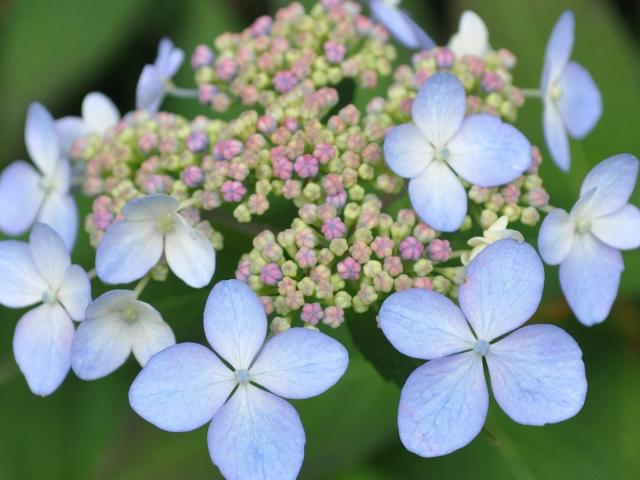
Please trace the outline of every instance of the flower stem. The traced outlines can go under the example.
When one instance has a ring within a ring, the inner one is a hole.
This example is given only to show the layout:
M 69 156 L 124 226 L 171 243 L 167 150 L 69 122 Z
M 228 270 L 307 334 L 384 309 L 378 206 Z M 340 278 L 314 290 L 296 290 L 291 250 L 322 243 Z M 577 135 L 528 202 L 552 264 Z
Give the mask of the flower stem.
M 97 274 L 95 268 L 87 272 L 88 279 L 91 280 L 95 279 L 97 276 Z
M 542 91 L 539 89 L 522 89 L 521 91 L 525 97 L 534 98 L 542 98 Z
M 134 294 L 136 299 L 140 296 L 148 284 L 151 279 L 151 275 L 147 275 L 137 284 L 134 290 Z
M 180 98 L 197 98 L 199 95 L 199 91 L 196 89 L 188 89 L 177 87 L 172 85 L 168 90 L 167 93 L 172 96 Z

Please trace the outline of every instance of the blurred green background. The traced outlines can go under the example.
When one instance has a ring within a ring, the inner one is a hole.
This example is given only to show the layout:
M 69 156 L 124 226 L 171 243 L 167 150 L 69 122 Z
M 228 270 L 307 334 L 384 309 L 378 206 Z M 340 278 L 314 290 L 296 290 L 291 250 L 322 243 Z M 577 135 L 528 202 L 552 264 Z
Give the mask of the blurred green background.
M 544 302 L 534 321 L 558 323 L 569 331 L 583 347 L 590 389 L 585 407 L 577 417 L 561 424 L 541 428 L 517 426 L 492 403 L 487 430 L 466 448 L 444 458 L 426 460 L 405 452 L 399 441 L 395 421 L 399 389 L 386 381 L 353 349 L 350 368 L 339 385 L 318 398 L 296 403 L 305 425 L 308 443 L 301 478 L 359 480 L 431 478 L 516 479 L 637 479 L 640 466 L 640 252 L 625 253 L 626 266 L 621 293 L 609 319 L 604 324 L 588 329 L 577 324 L 559 293 L 556 268 L 549 268 Z M 286 1 L 210 0 L 155 1 L 151 0 L 21 0 L 0 2 L 0 166 L 24 156 L 23 129 L 25 112 L 30 101 L 43 101 L 57 117 L 78 113 L 84 93 L 94 90 L 104 91 L 125 111 L 133 108 L 136 79 L 144 63 L 154 60 L 158 39 L 167 34 L 189 54 L 197 43 L 208 43 L 220 32 L 244 28 L 255 16 L 271 12 Z M 13 330 L 21 312 L 0 309 L 0 479 L 192 479 L 219 478 L 206 449 L 206 428 L 182 435 L 163 432 L 138 418 L 128 407 L 127 390 L 138 369 L 134 362 L 105 379 L 85 384 L 71 375 L 53 396 L 43 399 L 31 395 L 10 353 Z M 476 10 L 489 24 L 492 45 L 513 50 L 519 58 L 515 83 L 522 87 L 537 87 L 546 39 L 558 15 L 570 7 L 577 16 L 577 39 L 574 57 L 591 71 L 604 95 L 604 116 L 587 140 L 572 143 L 573 168 L 567 177 L 547 161 L 541 171 L 555 206 L 571 207 L 587 169 L 606 157 L 626 151 L 640 156 L 640 23 L 638 2 L 591 0 L 502 0 L 446 1 L 407 0 L 403 3 L 441 44 L 456 30 L 459 13 L 467 7 Z M 207 291 L 197 292 L 174 284 L 150 288 L 143 298 L 154 304 L 174 327 L 179 341 L 203 341 L 201 321 Z M 239 254 L 248 249 L 250 240 L 230 234 L 216 278 L 231 277 Z M 517 123 L 534 144 L 542 145 L 540 104 L 528 102 Z M 84 236 L 74 255 L 87 269 L 92 267 L 92 252 Z M 169 100 L 164 108 L 190 116 L 202 111 L 199 107 Z M 188 67 L 176 79 L 181 87 L 193 84 Z M 346 345 L 351 342 L 346 328 L 335 333 Z M 636 192 L 633 203 L 639 204 L 640 194 Z

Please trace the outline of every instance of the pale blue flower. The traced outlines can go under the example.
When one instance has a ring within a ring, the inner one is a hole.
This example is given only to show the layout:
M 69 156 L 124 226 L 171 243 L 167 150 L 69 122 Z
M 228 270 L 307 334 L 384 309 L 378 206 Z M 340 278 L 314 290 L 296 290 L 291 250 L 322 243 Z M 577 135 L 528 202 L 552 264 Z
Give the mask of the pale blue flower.
M 145 276 L 159 262 L 163 255 L 172 271 L 190 287 L 201 288 L 209 284 L 215 271 L 215 252 L 209 239 L 200 231 L 194 228 L 178 213 L 181 204 L 176 198 L 162 194 L 155 194 L 131 200 L 122 210 L 124 218 L 110 226 L 105 233 L 97 249 L 96 262 L 96 271 L 99 278 L 107 284 L 123 284 L 132 282 Z
M 0 230 L 9 235 L 22 235 L 36 222 L 48 224 L 61 236 L 68 249 L 72 250 L 76 238 L 78 226 L 78 214 L 75 202 L 70 193 L 71 179 L 71 171 L 69 163 L 61 151 L 54 120 L 46 108 L 39 103 L 32 103 L 28 109 L 25 131 L 25 141 L 28 153 L 36 168 L 22 160 L 15 161 L 5 169 L 0 177 Z
M 23 316 L 17 324 L 13 340 L 13 349 L 16 362 L 24 375 L 32 392 L 39 395 L 50 395 L 61 384 L 69 371 L 72 340 L 74 336 L 74 325 L 72 320 L 81 321 L 91 298 L 91 286 L 85 270 L 76 265 L 72 265 L 66 247 L 58 234 L 46 224 L 36 224 L 31 231 L 29 243 L 10 240 L 0 242 L 0 304 L 12 308 L 21 308 L 38 305 Z
M 437 230 L 448 232 L 457 230 L 463 223 L 467 210 L 467 194 L 458 176 L 469 182 L 482 187 L 493 187 L 511 182 L 522 174 L 530 165 L 531 147 L 526 138 L 514 127 L 501 121 L 498 117 L 486 114 L 471 115 L 465 118 L 466 98 L 464 87 L 454 75 L 447 73 L 437 73 L 430 77 L 420 89 L 414 101 L 412 111 L 413 123 L 398 126 L 387 135 L 384 145 L 385 158 L 389 168 L 402 177 L 411 179 L 409 185 L 409 194 L 413 207 L 423 220 Z
M 163 38 L 159 43 L 158 54 L 154 64 L 146 65 L 143 70 L 138 82 L 136 92 L 136 108 L 147 110 L 151 112 L 157 112 L 171 86 L 171 80 L 181 66 L 184 60 L 184 51 L 175 47 L 171 40 L 167 38 Z
M 190 343 L 177 344 L 153 356 L 135 380 L 129 392 L 131 406 L 142 417 L 162 429 L 177 432 L 194 430 L 210 422 L 208 441 L 210 456 L 225 478 L 241 480 L 259 478 L 286 480 L 295 478 L 300 470 L 304 454 L 305 434 L 298 414 L 290 404 L 281 398 L 301 399 L 319 395 L 336 383 L 348 367 L 348 353 L 342 345 L 327 335 L 311 329 L 293 328 L 277 335 L 264 343 L 267 331 L 267 319 L 259 298 L 246 284 L 235 280 L 219 282 L 209 296 L 204 315 L 204 326 L 207 339 L 215 352 L 201 345 Z
M 489 395 L 483 368 L 483 357 L 488 367 L 492 390 L 498 404 L 515 422 L 528 425 L 541 425 L 558 422 L 574 416 L 583 406 L 587 388 L 581 350 L 573 339 L 561 329 L 552 325 L 531 325 L 520 328 L 536 311 L 542 296 L 544 277 L 542 262 L 533 248 L 526 243 L 505 239 L 488 246 L 467 266 L 465 282 L 459 287 L 459 308 L 444 295 L 422 289 L 405 290 L 391 295 L 382 305 L 379 316 L 380 327 L 396 349 L 411 357 L 429 360 L 410 375 L 402 390 L 398 416 L 399 433 L 405 447 L 416 454 L 427 457 L 444 455 L 465 446 L 475 438 L 484 425 L 488 409 Z
M 542 258 L 550 265 L 560 265 L 560 281 L 563 292 L 571 308 L 579 321 L 588 326 L 602 322 L 606 319 L 616 298 L 624 265 L 620 250 L 634 249 L 640 247 L 640 209 L 628 203 L 634 189 L 640 164 L 636 158 L 628 154 L 621 154 L 605 160 L 592 169 L 583 182 L 578 201 L 569 213 L 561 209 L 555 209 L 546 217 L 540 229 L 538 243 Z
M 399 8 L 401 0 L 370 0 L 370 7 L 372 16 L 386 28 L 396 40 L 406 47 L 411 49 L 428 50 L 433 48 L 437 45 L 424 30 L 415 23 L 407 12 Z
M 482 58 L 490 51 L 489 34 L 486 24 L 475 12 L 467 10 L 463 12 L 460 18 L 458 32 L 452 36 L 449 42 L 448 47 L 459 57 L 466 55 L 470 55 Z
M 147 303 L 138 300 L 136 292 L 124 290 L 114 290 L 104 294 L 91 303 L 86 312 L 86 317 L 77 330 L 73 342 L 71 353 L 71 365 L 77 376 L 85 380 L 92 380 L 103 377 L 113 372 L 123 364 L 132 352 L 141 366 L 145 365 L 151 356 L 167 347 L 175 344 L 175 337 L 171 329 L 157 310 Z
M 595 126 L 602 114 L 602 101 L 600 92 L 588 71 L 578 63 L 570 61 L 574 40 L 574 14 L 570 11 L 566 11 L 560 17 L 553 30 L 546 48 L 544 67 L 541 82 L 541 88 L 544 105 L 543 124 L 545 139 L 549 150 L 556 164 L 564 171 L 568 171 L 570 167 L 570 152 L 568 136 L 578 139 L 585 137 Z

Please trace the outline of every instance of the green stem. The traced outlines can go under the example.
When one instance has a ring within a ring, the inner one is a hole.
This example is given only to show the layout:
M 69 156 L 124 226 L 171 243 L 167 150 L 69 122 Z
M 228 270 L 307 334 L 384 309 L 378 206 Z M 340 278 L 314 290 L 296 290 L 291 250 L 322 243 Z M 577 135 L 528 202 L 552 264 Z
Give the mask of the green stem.
M 522 89 L 521 91 L 525 97 L 534 98 L 542 98 L 542 91 L 539 89 Z
M 139 298 L 139 297 L 147 286 L 151 279 L 151 275 L 147 275 L 137 284 L 134 290 L 134 294 L 136 299 Z

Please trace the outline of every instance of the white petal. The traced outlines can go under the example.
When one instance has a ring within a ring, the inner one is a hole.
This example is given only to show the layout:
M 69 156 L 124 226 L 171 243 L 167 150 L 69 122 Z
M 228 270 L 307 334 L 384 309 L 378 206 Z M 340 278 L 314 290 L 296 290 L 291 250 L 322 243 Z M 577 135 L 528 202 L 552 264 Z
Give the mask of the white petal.
M 215 416 L 211 424 L 208 435 L 209 451 L 214 464 L 218 466 L 223 476 L 229 480 L 251 480 L 259 478 L 263 479 L 292 480 L 296 478 L 301 467 L 304 455 L 305 435 L 300 419 L 295 409 L 286 401 L 270 393 L 250 385 L 242 386 L 220 410 Z
M 176 432 L 193 430 L 209 422 L 224 403 L 236 384 L 232 372 L 208 349 L 195 343 L 182 343 L 167 348 L 153 356 L 135 379 L 129 391 L 129 398 L 131 406 L 138 415 L 162 429 Z
M 593 234 L 606 244 L 615 248 L 624 250 L 633 249 L 640 247 L 640 210 L 633 205 L 626 205 L 616 212 L 610 215 L 596 219 L 592 224 L 592 230 Z
M 108 228 L 97 249 L 96 258 L 96 271 L 99 278 L 103 281 L 110 284 L 129 283 L 143 277 L 156 265 L 162 256 L 163 246 L 163 237 L 156 227 L 155 221 L 130 221 L 125 219 L 114 224 Z
M 54 304 L 44 304 L 26 313 L 17 324 L 13 341 L 13 348 L 15 359 L 31 390 L 35 394 L 46 396 L 55 391 L 65 378 L 70 368 L 70 354 L 74 331 L 73 323 L 61 306 Z
M 487 27 L 483 20 L 474 12 L 466 10 L 462 15 L 460 19 L 458 31 L 451 39 L 448 46 L 457 56 L 471 55 L 483 58 L 490 48 L 489 43 L 489 35 Z
M 43 295 L 49 288 L 34 264 L 28 244 L 11 240 L 0 242 L 0 304 L 12 308 L 22 308 L 42 301 Z
M 152 65 L 146 65 L 142 72 L 137 85 L 136 94 L 136 109 L 146 110 L 150 112 L 157 112 L 164 99 L 166 91 L 165 83 L 160 73 L 156 67 Z
M 49 285 L 52 290 L 57 290 L 60 285 L 71 262 L 70 257 L 65 245 L 59 235 L 49 226 L 45 224 L 38 223 L 34 225 L 29 238 L 29 242 L 32 258 L 40 274 Z
M 386 162 L 390 169 L 398 175 L 405 178 L 412 178 L 416 177 L 422 173 L 433 158 L 434 150 L 422 132 L 416 126 L 409 124 L 403 124 L 391 130 L 384 140 L 384 153 Z
M 454 170 L 465 180 L 482 187 L 493 187 L 511 182 L 521 175 L 529 167 L 531 160 L 531 147 L 528 141 L 519 130 L 494 116 L 485 114 L 477 114 L 465 119 L 460 129 L 449 143 L 450 158 L 449 163 Z
M 154 220 L 172 213 L 176 212 L 179 207 L 179 202 L 176 198 L 162 194 L 154 194 L 135 199 L 127 203 L 123 209 L 123 215 L 129 220 L 137 221 L 150 220 Z
M 558 82 L 562 95 L 557 101 L 557 105 L 569 132 L 572 137 L 580 139 L 586 136 L 596 125 L 602 114 L 602 100 L 600 92 L 589 72 L 580 65 L 571 61 L 564 70 Z
M 545 218 L 540 228 L 538 239 L 538 246 L 540 254 L 544 261 L 550 265 L 556 265 L 561 263 L 568 256 L 573 242 L 575 227 L 574 223 L 567 212 L 561 209 L 554 209 Z
M 85 96 L 82 105 L 82 112 L 83 118 L 89 130 L 96 133 L 101 134 L 105 133 L 107 129 L 117 124 L 120 118 L 120 114 L 117 108 L 107 96 L 98 92 L 92 92 Z
M 409 195 L 413 207 L 421 218 L 433 228 L 442 232 L 451 232 L 459 229 L 463 222 L 467 211 L 467 195 L 460 181 L 445 163 L 440 161 L 435 161 L 430 163 L 425 171 L 418 177 L 411 180 L 409 184 Z
M 0 230 L 9 235 L 21 235 L 33 224 L 44 199 L 45 193 L 40 184 L 42 178 L 31 165 L 23 161 L 16 161 L 9 165 L 2 173 L 0 177 Z
M 459 302 L 462 310 L 478 337 L 488 342 L 520 326 L 534 314 L 541 300 L 544 283 L 544 271 L 542 262 L 534 249 L 527 243 L 506 239 L 494 243 L 485 248 L 467 267 L 463 284 L 459 288 Z
M 69 194 L 63 194 L 51 193 L 45 197 L 42 207 L 37 219 L 38 222 L 48 225 L 56 231 L 63 241 L 66 247 L 69 251 L 73 250 L 77 236 L 78 226 L 78 215 L 77 206 L 73 197 Z
M 383 0 L 371 0 L 370 5 L 373 17 L 385 26 L 396 40 L 406 47 L 412 49 L 430 49 L 435 47 L 435 43 L 411 18 L 408 14 L 397 7 L 390 5 Z
M 402 389 L 398 417 L 398 424 L 401 441 L 408 450 L 424 457 L 434 457 L 447 454 L 465 446 L 477 436 L 484 424 L 488 408 L 488 394 L 481 357 L 471 352 L 430 360 L 412 373 Z
M 54 171 L 60 155 L 60 146 L 54 120 L 50 113 L 39 103 L 35 102 L 29 105 L 25 129 L 25 141 L 27 149 L 31 159 L 38 167 L 43 174 L 47 175 L 51 175 Z
M 552 33 L 546 47 L 544 67 L 541 84 L 543 92 L 545 92 L 550 83 L 555 81 L 560 75 L 569 61 L 573 47 L 574 39 L 574 30 L 575 20 L 572 11 L 565 11 L 560 17 L 554 26 Z
M 72 265 L 67 268 L 57 293 L 57 297 L 70 316 L 73 320 L 80 321 L 84 319 L 86 310 L 91 300 L 91 285 L 88 277 L 85 271 L 79 265 Z
M 436 73 L 425 82 L 418 92 L 412 107 L 412 117 L 414 122 L 435 148 L 443 148 L 459 129 L 463 121 L 466 109 L 466 93 L 460 81 L 453 75 L 449 73 Z
M 580 193 L 582 197 L 595 188 L 595 196 L 593 200 L 593 208 L 589 208 L 589 213 L 593 218 L 614 213 L 627 204 L 636 184 L 640 162 L 631 154 L 621 154 L 609 158 L 601 162 L 592 169 L 584 179 Z
M 336 340 L 320 332 L 303 328 L 293 328 L 275 336 L 267 342 L 250 370 L 252 380 L 275 394 L 286 398 L 299 399 L 312 397 L 322 393 L 334 385 L 342 376 L 346 370 L 349 360 L 347 350 Z
M 590 234 L 576 235 L 571 252 L 564 262 L 560 265 L 560 283 L 564 294 L 572 310 L 580 322 L 588 326 L 600 323 L 605 320 L 608 315 L 617 295 L 621 274 L 624 269 L 622 256 L 618 250 L 602 243 Z
M 69 117 L 64 117 L 55 121 L 56 130 L 57 132 L 61 150 L 67 156 L 69 155 L 75 141 L 79 138 L 87 134 L 89 131 L 83 119 L 79 117 L 67 116 Z
M 236 369 L 247 369 L 264 343 L 267 329 L 267 319 L 262 305 L 259 299 L 252 289 L 242 282 L 235 280 L 217 282 L 208 299 L 204 314 L 204 327 L 207 339 L 217 354 L 227 361 Z
M 587 384 L 581 350 L 575 341 L 564 330 L 552 325 L 529 325 L 516 331 L 491 346 L 490 351 L 486 358 L 490 374 L 492 390 L 499 405 L 516 422 L 527 425 L 542 425 L 559 422 L 572 417 L 578 413 L 584 404 L 587 390 Z
M 137 360 L 144 367 L 153 355 L 176 343 L 175 337 L 171 328 L 162 318 L 161 314 L 149 304 L 139 301 L 135 303 L 138 314 L 137 321 L 131 325 L 131 331 L 133 352 Z
M 164 38 L 159 42 L 158 54 L 155 63 L 155 65 L 161 73 L 164 78 L 169 79 L 175 75 L 184 61 L 184 53 L 181 49 L 175 48 L 173 42 L 168 38 Z
M 215 270 L 215 253 L 211 241 L 200 231 L 192 227 L 178 214 L 172 214 L 175 218 L 174 229 L 165 236 L 165 254 L 168 265 L 175 274 L 188 285 L 194 288 L 202 288 L 210 283 Z
M 551 101 L 545 101 L 543 116 L 543 126 L 545 141 L 551 155 L 555 163 L 562 171 L 567 172 L 570 166 L 570 151 L 568 137 L 564 122 L 555 104 Z
M 448 298 L 438 293 L 419 289 L 410 289 L 395 293 L 388 297 L 381 306 L 378 318 L 380 326 L 387 338 L 397 350 L 410 357 L 424 359 L 432 359 L 474 348 L 475 339 L 460 309 Z

